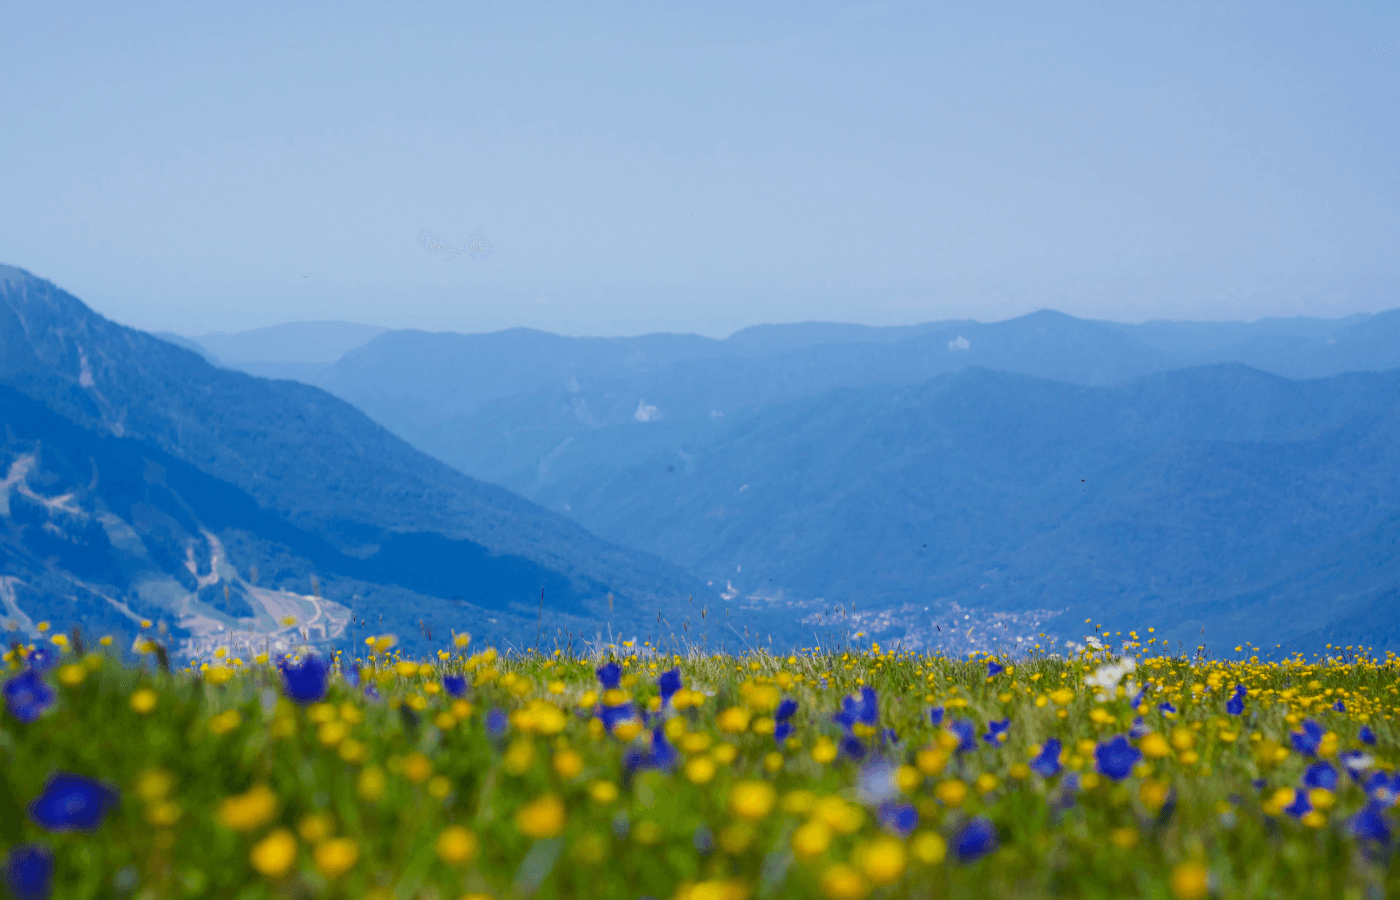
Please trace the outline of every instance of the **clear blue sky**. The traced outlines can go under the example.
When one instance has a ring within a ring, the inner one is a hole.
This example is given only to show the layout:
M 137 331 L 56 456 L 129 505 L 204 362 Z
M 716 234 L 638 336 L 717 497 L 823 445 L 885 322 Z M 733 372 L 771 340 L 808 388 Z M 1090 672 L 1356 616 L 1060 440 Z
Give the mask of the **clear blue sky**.
M 471 332 L 522 324 L 576 334 L 684 330 L 718 335 L 756 322 L 828 319 L 886 324 L 959 316 L 996 319 L 1047 306 L 1082 315 L 1127 320 L 1344 313 L 1400 307 L 1400 3 L 1108 1 L 823 4 L 800 3 L 474 4 L 10 4 L 0 64 L 0 259 L 54 280 L 121 322 L 194 334 L 318 318 Z M 495 248 L 486 261 L 427 252 L 415 239 L 424 228 L 459 246 L 478 228 Z

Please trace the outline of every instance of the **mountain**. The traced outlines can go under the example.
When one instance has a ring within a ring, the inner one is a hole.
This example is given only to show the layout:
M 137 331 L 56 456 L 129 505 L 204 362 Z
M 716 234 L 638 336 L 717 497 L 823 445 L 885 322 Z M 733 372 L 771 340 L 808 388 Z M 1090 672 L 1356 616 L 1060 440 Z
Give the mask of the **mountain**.
M 163 332 L 156 335 L 169 342 L 194 350 L 216 364 L 262 377 L 285 379 L 314 383 L 321 378 L 330 365 L 347 353 L 386 331 L 383 327 L 336 321 L 287 323 L 235 333 L 215 332 L 190 338 Z
M 784 610 L 811 631 L 830 626 L 833 611 L 883 640 L 921 646 L 947 642 L 1030 641 L 1042 630 L 1074 635 L 1086 615 L 1120 630 L 1155 625 L 1161 635 L 1196 645 L 1202 628 L 1211 646 L 1329 640 L 1370 643 L 1361 622 L 1393 616 L 1400 579 L 1400 403 L 1400 372 L 1352 374 L 1298 382 L 1233 364 L 1158 373 L 1109 385 L 1085 386 L 975 368 L 915 385 L 846 388 L 717 420 L 615 425 L 581 434 L 544 469 L 536 467 L 533 499 L 568 513 L 598 535 L 655 553 L 689 568 L 750 609 Z
M 599 540 L 565 517 L 544 510 L 506 490 L 474 480 L 408 446 L 345 402 L 309 385 L 262 379 L 215 367 L 195 353 L 106 320 L 57 287 L 15 268 L 0 268 L 0 384 L 9 386 L 91 431 L 136 440 L 246 493 L 264 512 L 325 543 L 338 554 L 370 563 L 369 575 L 385 583 L 406 583 L 419 595 L 466 603 L 526 621 L 550 611 L 554 621 L 585 626 L 590 637 L 611 622 L 614 629 L 637 628 L 683 609 L 686 597 L 708 598 L 706 587 L 670 563 Z M 411 605 L 380 605 L 328 579 L 324 595 L 372 622 L 381 614 L 402 634 L 421 617 Z M 464 609 L 463 622 L 434 624 L 505 635 L 507 620 L 471 622 Z M 230 553 L 229 564 L 245 574 L 254 563 Z M 519 629 L 506 636 L 521 641 Z

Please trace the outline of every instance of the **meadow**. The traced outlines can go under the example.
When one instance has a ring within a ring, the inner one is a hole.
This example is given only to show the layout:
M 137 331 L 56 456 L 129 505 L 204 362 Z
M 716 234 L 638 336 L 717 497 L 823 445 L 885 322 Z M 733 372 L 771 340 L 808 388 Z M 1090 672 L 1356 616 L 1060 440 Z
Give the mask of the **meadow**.
M 233 646 L 174 670 L 154 639 L 129 651 L 60 634 L 7 651 L 0 743 L 0 834 L 8 893 L 17 898 L 315 898 L 473 900 L 522 897 L 729 900 L 752 898 L 1037 898 L 1376 897 L 1396 895 L 1391 810 L 1400 789 L 1393 714 L 1400 689 L 1396 659 L 1341 647 L 1318 657 L 1263 661 L 1246 645 L 1224 660 L 1170 652 L 1149 634 L 1096 634 L 1081 647 L 1009 657 L 980 653 L 959 659 L 858 643 L 784 654 L 677 652 L 623 642 L 580 657 L 564 649 L 512 655 L 472 648 L 465 634 L 431 659 L 403 659 L 389 635 L 325 658 L 308 650 L 278 659 Z

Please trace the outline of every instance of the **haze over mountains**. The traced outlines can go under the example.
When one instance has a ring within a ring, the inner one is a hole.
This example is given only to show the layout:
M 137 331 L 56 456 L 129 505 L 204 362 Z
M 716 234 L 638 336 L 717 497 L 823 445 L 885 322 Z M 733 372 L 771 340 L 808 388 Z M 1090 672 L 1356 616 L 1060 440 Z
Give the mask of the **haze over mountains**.
M 191 647 L 234 631 L 287 640 L 280 610 L 320 624 L 327 641 L 389 628 L 426 645 L 428 629 L 463 628 L 518 644 L 538 630 L 692 636 L 807 644 L 854 631 L 910 647 L 1032 646 L 1042 635 L 1077 638 L 1087 616 L 1118 630 L 1156 625 L 1159 637 L 1221 649 L 1240 643 L 1400 645 L 1400 492 L 1400 312 L 1345 318 L 1128 325 L 1087 321 L 1047 311 L 1004 322 L 948 321 L 894 329 L 823 323 L 757 326 L 720 341 L 688 334 L 576 339 L 523 329 L 479 335 L 393 331 L 336 323 L 303 323 L 214 338 L 162 340 L 109 323 L 46 281 L 3 268 L 0 282 L 0 408 L 6 419 L 3 588 L 7 614 L 67 616 L 90 606 L 105 628 L 159 615 Z M 257 378 L 232 369 L 261 367 L 318 384 Z

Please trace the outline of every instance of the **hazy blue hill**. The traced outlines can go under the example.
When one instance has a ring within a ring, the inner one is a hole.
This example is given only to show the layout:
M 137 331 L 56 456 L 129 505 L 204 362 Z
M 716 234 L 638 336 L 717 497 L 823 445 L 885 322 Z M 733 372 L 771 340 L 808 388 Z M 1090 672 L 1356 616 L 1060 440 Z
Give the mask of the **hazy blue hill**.
M 269 381 L 212 366 L 196 354 L 99 317 L 72 296 L 18 269 L 0 269 L 0 383 L 9 384 L 88 428 L 141 440 L 247 492 L 270 514 L 315 535 L 348 556 L 382 562 L 386 570 L 418 567 L 420 578 L 444 599 L 474 597 L 481 582 L 494 581 L 484 567 L 513 565 L 516 557 L 552 575 L 560 589 L 546 592 L 546 605 L 577 606 L 604 621 L 608 593 L 616 594 L 615 622 L 646 614 L 697 591 L 697 582 L 668 562 L 601 542 L 577 525 L 500 488 L 478 482 L 412 449 L 348 404 L 316 388 L 284 381 Z M 491 605 L 501 608 L 513 601 L 533 611 L 538 599 L 538 584 L 520 597 L 495 597 Z
M 932 625 L 954 608 L 1020 614 L 1030 610 L 1063 611 L 1057 629 L 1091 613 L 1127 626 L 1187 622 L 1173 636 L 1204 628 L 1211 640 L 1280 639 L 1312 634 L 1347 607 L 1317 582 L 1289 572 L 1335 558 L 1335 569 L 1374 572 L 1378 561 L 1352 539 L 1400 511 L 1400 373 L 1360 374 L 1297 382 L 1231 364 L 1161 373 L 1105 387 L 1087 387 L 977 369 L 915 385 L 844 389 L 768 408 L 720 423 L 666 423 L 598 429 L 576 438 L 531 495 L 609 538 L 669 557 L 738 595 L 859 605 L 870 612 L 902 608 L 903 622 L 886 623 L 885 632 L 927 642 Z M 1400 575 L 1393 554 L 1366 585 L 1334 591 L 1365 598 Z M 1262 590 L 1270 599 L 1267 621 L 1244 621 L 1229 611 Z
M 336 321 L 313 321 L 281 324 L 234 333 L 218 332 L 200 335 L 190 339 L 222 361 L 251 362 L 325 364 L 333 363 L 350 351 L 365 344 L 387 330 L 383 327 Z

